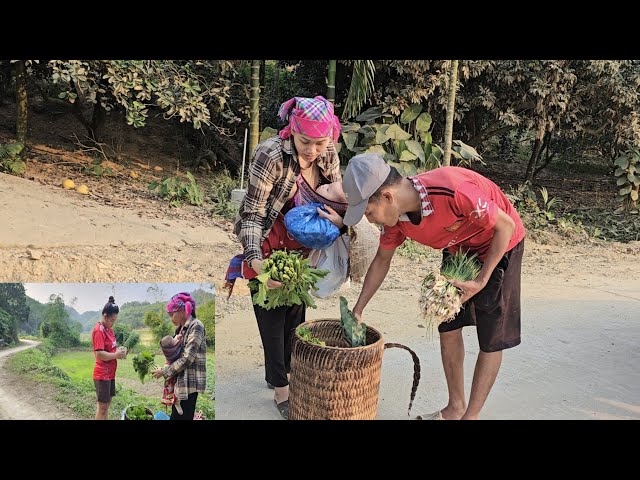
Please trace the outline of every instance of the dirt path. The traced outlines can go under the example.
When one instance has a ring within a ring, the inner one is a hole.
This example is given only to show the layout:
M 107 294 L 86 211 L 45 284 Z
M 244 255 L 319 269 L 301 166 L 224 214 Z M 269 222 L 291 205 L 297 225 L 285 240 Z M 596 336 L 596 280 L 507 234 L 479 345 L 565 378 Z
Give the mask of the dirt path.
M 0 420 L 71 420 L 80 418 L 72 410 L 54 399 L 54 387 L 45 383 L 31 381 L 20 375 L 15 374 L 7 370 L 5 364 L 9 356 L 21 351 L 36 347 L 40 342 L 29 340 L 21 340 L 24 345 L 0 351 Z
M 485 419 L 640 419 L 640 349 L 640 265 L 637 261 L 640 243 L 578 246 L 542 245 L 529 241 L 526 245 L 522 279 L 523 339 L 521 346 L 505 352 L 501 373 L 482 414 Z M 217 419 L 280 419 L 272 403 L 273 392 L 265 387 L 262 348 L 249 297 L 232 297 L 227 301 L 218 296 L 216 329 L 218 352 Z M 436 411 L 446 405 L 446 384 L 440 360 L 438 341 L 426 339 L 426 330 L 420 326 L 418 303 L 418 287 L 424 267 L 438 258 L 416 262 L 396 255 L 389 275 L 365 312 L 365 321 L 382 332 L 386 342 L 400 342 L 416 351 L 422 363 L 422 377 L 412 414 Z M 408 353 L 393 349 L 384 354 L 378 419 L 406 419 L 412 378 L 412 363 Z M 465 333 L 465 381 L 468 395 L 478 350 L 474 329 L 466 328 Z M 339 318 L 338 296 L 318 301 L 318 310 L 308 310 L 307 319 Z M 361 289 L 358 284 L 342 292 L 353 306 Z
M 0 231 L 0 263 L 4 266 L 0 274 L 0 281 L 47 282 L 61 282 L 114 281 L 119 282 L 170 281 L 206 281 L 213 273 L 210 267 L 211 260 L 227 249 L 232 242 L 228 234 L 219 228 L 214 228 L 215 222 L 205 211 L 189 207 L 169 209 L 164 202 L 149 199 L 132 201 L 122 206 L 112 206 L 103 197 L 85 196 L 50 185 L 44 185 L 17 177 L 0 174 L 0 223 L 4 226 Z

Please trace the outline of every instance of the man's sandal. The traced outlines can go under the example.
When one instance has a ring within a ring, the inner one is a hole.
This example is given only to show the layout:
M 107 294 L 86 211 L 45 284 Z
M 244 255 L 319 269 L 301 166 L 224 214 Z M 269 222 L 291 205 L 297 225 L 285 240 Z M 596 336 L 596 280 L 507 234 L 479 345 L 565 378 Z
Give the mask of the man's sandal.
M 418 415 L 415 420 L 446 420 L 443 416 L 441 411 L 439 409 L 439 411 L 428 414 Z
M 288 419 L 289 411 L 289 404 L 288 400 L 286 400 L 280 403 L 277 403 L 274 398 L 274 403 L 280 414 L 284 419 Z

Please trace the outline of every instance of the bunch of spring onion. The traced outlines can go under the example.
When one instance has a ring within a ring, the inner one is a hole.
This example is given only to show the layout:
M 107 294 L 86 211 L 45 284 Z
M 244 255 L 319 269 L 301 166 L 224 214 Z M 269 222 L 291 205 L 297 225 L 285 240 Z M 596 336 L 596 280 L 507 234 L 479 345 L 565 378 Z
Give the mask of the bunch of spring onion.
M 451 321 L 460 310 L 462 306 L 461 298 L 462 294 L 460 290 L 449 282 L 449 280 L 467 281 L 475 279 L 479 274 L 481 267 L 476 254 L 469 256 L 463 251 L 459 251 L 447 257 L 440 270 L 436 268 L 424 278 L 421 288 L 420 305 L 425 325 L 429 329 L 436 328 L 443 322 Z

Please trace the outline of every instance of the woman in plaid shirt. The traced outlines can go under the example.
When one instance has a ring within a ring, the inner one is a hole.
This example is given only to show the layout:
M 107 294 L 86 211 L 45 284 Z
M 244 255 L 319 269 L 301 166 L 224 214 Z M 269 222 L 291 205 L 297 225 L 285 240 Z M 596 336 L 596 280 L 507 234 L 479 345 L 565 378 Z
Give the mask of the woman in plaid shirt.
M 322 96 L 312 98 L 295 97 L 282 104 L 279 110 L 281 121 L 289 123 L 275 137 L 260 143 L 254 152 L 249 174 L 249 184 L 247 193 L 240 206 L 234 230 L 243 246 L 245 262 L 256 272 L 261 272 L 263 260 L 261 247 L 274 225 L 294 205 L 294 199 L 301 181 L 305 181 L 314 190 L 321 184 L 341 181 L 340 164 L 334 144 L 340 136 L 340 121 L 334 114 L 333 105 Z M 254 304 L 254 309 L 264 349 L 265 361 L 265 378 L 270 388 L 274 388 L 276 407 L 283 418 L 288 418 L 288 374 L 290 370 L 291 342 L 294 329 L 305 320 L 305 304 L 267 310 Z M 320 215 L 330 220 L 340 228 L 344 226 L 340 215 L 326 205 L 328 213 L 319 210 Z M 269 288 L 279 288 L 281 283 L 269 279 Z
M 170 364 L 152 371 L 153 378 L 163 378 L 176 377 L 174 393 L 182 408 L 182 413 L 178 413 L 175 403 L 172 407 L 171 420 L 193 420 L 198 393 L 204 393 L 206 384 L 206 345 L 204 324 L 196 318 L 196 303 L 189 293 L 182 292 L 173 296 L 166 308 L 176 329 L 174 338 L 182 334 L 183 348 L 180 358 Z

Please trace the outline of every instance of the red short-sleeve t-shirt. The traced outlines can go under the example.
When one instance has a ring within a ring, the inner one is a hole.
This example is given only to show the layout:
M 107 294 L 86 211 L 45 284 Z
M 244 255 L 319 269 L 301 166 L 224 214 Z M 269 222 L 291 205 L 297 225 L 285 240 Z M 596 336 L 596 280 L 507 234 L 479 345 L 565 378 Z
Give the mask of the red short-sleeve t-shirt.
M 92 332 L 92 337 L 94 353 L 101 350 L 111 353 L 116 352 L 116 339 L 113 330 L 107 328 L 99 321 L 95 326 Z M 117 361 L 116 359 L 105 361 L 98 359 L 96 354 L 96 360 L 93 375 L 94 380 L 110 380 L 115 379 L 115 377 L 117 366 Z
M 446 249 L 453 254 L 461 248 L 477 254 L 483 261 L 493 238 L 493 228 L 497 220 L 498 209 L 502 210 L 514 220 L 515 228 L 507 250 L 511 250 L 525 237 L 525 229 L 517 211 L 499 187 L 495 183 L 475 172 L 461 167 L 442 167 L 409 178 L 420 195 L 422 204 L 422 220 L 417 226 L 409 221 L 399 221 L 394 227 L 385 227 L 380 239 L 380 247 L 384 249 L 394 249 L 401 245 L 407 237 L 436 249 Z

